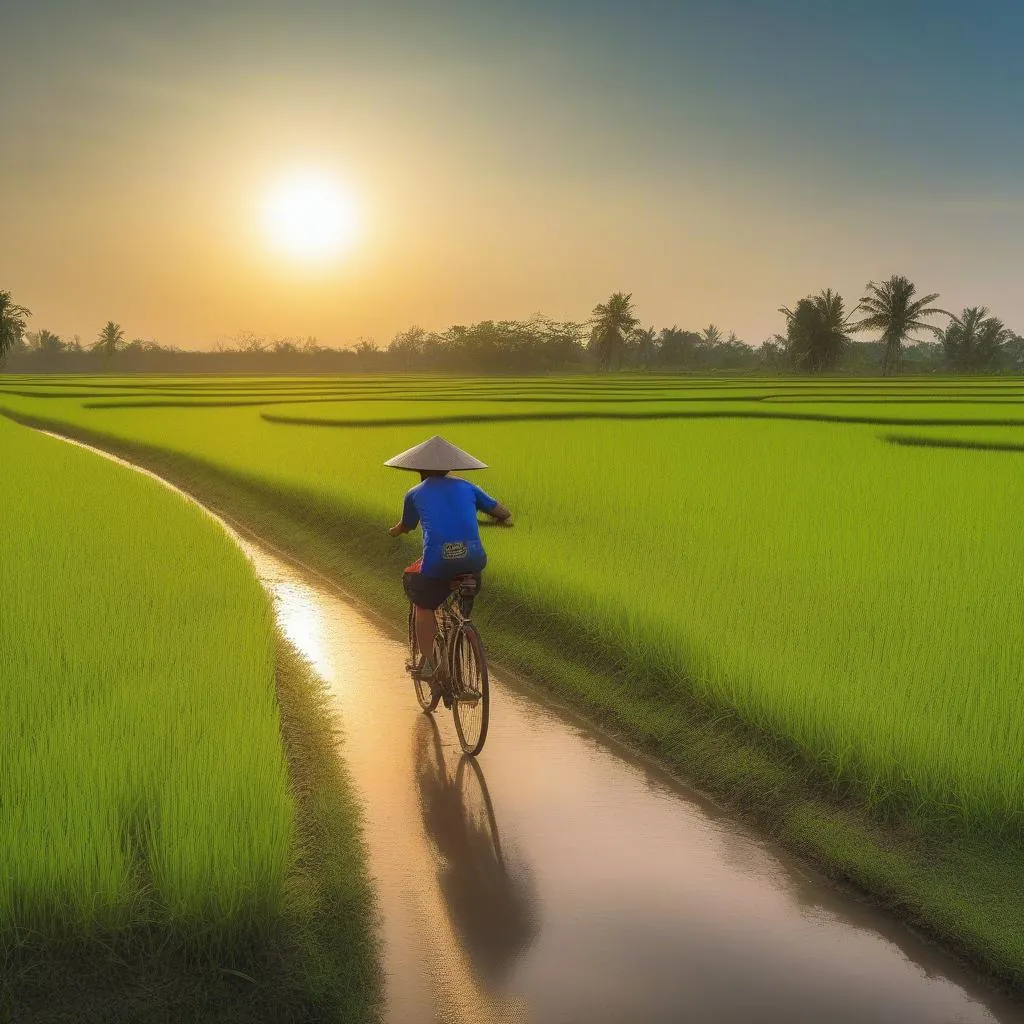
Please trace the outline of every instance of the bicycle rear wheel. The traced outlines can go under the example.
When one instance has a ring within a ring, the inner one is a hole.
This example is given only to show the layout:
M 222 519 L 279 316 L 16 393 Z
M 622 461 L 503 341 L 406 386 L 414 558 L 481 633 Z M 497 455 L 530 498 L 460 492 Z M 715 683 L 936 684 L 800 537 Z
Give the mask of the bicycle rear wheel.
M 463 623 L 455 637 L 451 660 L 454 694 L 452 708 L 457 732 L 463 751 L 468 755 L 476 755 L 481 751 L 486 738 L 489 721 L 489 680 L 483 646 L 476 628 L 470 623 Z
M 410 663 L 411 667 L 410 672 L 413 679 L 417 700 L 424 712 L 431 713 L 436 707 L 440 698 L 440 693 L 433 694 L 429 683 L 421 679 L 415 669 L 419 665 L 421 652 L 418 645 L 415 617 L 415 606 L 410 604 L 408 619 L 408 636 L 411 659 Z M 435 649 L 435 658 L 438 653 Z

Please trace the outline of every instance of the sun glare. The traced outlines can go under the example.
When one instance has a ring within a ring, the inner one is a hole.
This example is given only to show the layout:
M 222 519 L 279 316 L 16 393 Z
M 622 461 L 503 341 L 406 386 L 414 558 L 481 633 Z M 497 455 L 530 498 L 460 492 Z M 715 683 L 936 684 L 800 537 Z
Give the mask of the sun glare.
M 358 213 L 354 199 L 333 178 L 319 172 L 307 171 L 292 175 L 278 182 L 267 194 L 263 209 L 263 225 L 269 240 L 276 250 L 291 258 L 304 261 L 324 261 L 342 254 L 354 243 L 358 228 Z

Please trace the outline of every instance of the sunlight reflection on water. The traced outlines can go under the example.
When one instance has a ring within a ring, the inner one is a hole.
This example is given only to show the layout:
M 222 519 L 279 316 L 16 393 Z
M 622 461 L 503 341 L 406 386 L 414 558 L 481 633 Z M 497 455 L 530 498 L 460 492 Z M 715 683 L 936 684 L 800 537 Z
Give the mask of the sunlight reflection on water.
M 327 675 L 331 672 L 330 636 L 321 603 L 316 600 L 309 587 L 287 582 L 276 582 L 272 588 L 275 601 L 277 618 L 289 641 L 308 659 L 319 674 Z M 336 643 L 339 624 L 336 620 L 331 625 Z

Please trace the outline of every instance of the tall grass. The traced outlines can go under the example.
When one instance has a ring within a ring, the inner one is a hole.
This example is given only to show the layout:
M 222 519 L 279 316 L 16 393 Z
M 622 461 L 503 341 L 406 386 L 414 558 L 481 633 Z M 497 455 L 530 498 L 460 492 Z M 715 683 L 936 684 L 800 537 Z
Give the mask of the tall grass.
M 495 467 L 476 479 L 516 510 L 517 529 L 488 533 L 490 597 L 478 605 L 484 629 L 507 612 L 530 618 L 538 638 L 564 650 L 568 636 L 581 656 L 614 665 L 624 682 L 623 696 L 702 700 L 727 710 L 799 752 L 823 776 L 884 812 L 911 813 L 948 825 L 1024 832 L 1024 704 L 1024 632 L 1020 629 L 1024 535 L 1015 527 L 1024 498 L 1024 480 L 1000 453 L 891 446 L 871 425 L 762 421 L 690 420 L 455 424 L 443 433 Z M 325 531 L 387 525 L 412 478 L 381 468 L 383 459 L 423 439 L 424 427 L 286 427 L 262 421 L 257 409 L 84 410 L 74 403 L 9 398 L 4 403 L 25 413 L 45 414 L 111 436 L 195 459 L 294 504 L 315 509 Z M 403 415 L 407 404 L 377 402 L 379 420 Z M 356 557 L 387 550 L 361 541 L 347 547 Z M 595 383 L 609 393 L 633 390 L 630 381 Z M 529 395 L 522 385 L 491 384 L 493 391 Z M 955 392 L 955 381 L 917 386 Z M 825 394 L 830 386 L 816 381 L 805 390 Z M 785 381 L 778 392 L 797 391 L 797 382 Z M 880 397 L 898 394 L 877 384 Z
M 0 513 L 0 846 L 0 944 L 12 946 L 152 927 L 187 941 L 232 940 L 264 927 L 280 913 L 292 855 L 293 803 L 288 790 L 274 687 L 274 639 L 269 605 L 244 557 L 209 518 L 163 487 L 82 451 L 0 419 L 4 487 Z

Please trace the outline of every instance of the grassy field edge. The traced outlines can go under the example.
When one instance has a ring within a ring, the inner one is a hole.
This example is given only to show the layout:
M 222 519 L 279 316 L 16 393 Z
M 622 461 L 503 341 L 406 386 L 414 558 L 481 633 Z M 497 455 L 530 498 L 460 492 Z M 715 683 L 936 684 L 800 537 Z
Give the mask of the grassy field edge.
M 353 1022 L 375 1020 L 381 992 L 381 954 L 376 926 L 376 906 L 362 834 L 361 814 L 344 761 L 341 725 L 335 719 L 324 684 L 297 651 L 279 633 L 277 655 L 277 683 L 283 743 L 288 764 L 290 785 L 298 807 L 296 863 L 289 881 L 291 905 L 295 908 L 293 962 L 289 967 L 300 981 L 297 1001 L 307 1004 L 311 1020 Z
M 296 861 L 287 881 L 289 913 L 280 934 L 255 936 L 250 950 L 229 955 L 181 948 L 153 930 L 112 936 L 102 945 L 92 942 L 60 948 L 24 949 L 0 954 L 0 1022 L 43 1024 L 159 1024 L 187 1020 L 200 1024 L 309 1024 L 375 1021 L 380 991 L 380 970 L 373 895 L 361 837 L 360 814 L 338 751 L 339 734 L 328 709 L 323 684 L 284 638 L 278 635 L 276 675 L 285 752 L 298 811 Z
M 764 831 L 904 919 L 917 930 L 947 946 L 989 978 L 1018 993 L 1024 992 L 1024 940 L 1018 925 L 1024 917 L 1024 898 L 1018 886 L 1024 853 L 1016 844 L 961 832 L 940 835 L 908 823 L 888 823 L 871 818 L 854 799 L 826 788 L 793 751 L 744 725 L 726 710 L 659 698 L 655 688 L 645 697 L 617 674 L 595 673 L 593 663 L 518 631 L 514 614 L 501 623 L 487 623 L 486 642 L 500 664 L 541 686 L 756 823 Z M 324 522 L 320 510 L 288 509 L 253 481 L 198 460 L 151 446 L 127 443 L 111 435 L 17 414 L 11 418 L 88 442 L 149 468 L 330 578 L 397 626 L 404 618 L 404 600 L 377 546 L 360 542 L 366 537 L 344 537 L 338 524 Z

